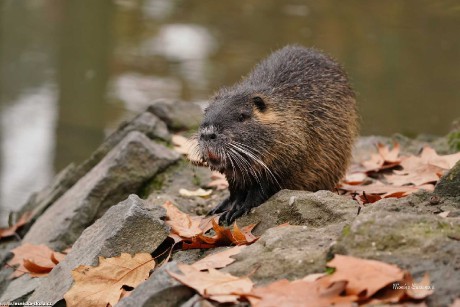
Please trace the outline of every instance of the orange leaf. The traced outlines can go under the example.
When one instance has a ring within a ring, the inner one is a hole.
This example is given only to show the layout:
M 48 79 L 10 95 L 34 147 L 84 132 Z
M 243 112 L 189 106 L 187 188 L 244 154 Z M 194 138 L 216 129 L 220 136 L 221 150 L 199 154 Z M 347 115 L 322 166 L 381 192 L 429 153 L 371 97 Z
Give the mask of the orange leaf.
M 44 245 L 35 245 L 28 243 L 23 244 L 10 251 L 15 255 L 8 263 L 8 265 L 13 266 L 19 265 L 10 277 L 18 277 L 26 273 L 38 273 L 33 271 L 29 271 L 25 264 L 31 267 L 52 268 L 56 265 L 52 260 L 52 255 L 54 251 L 48 247 Z M 27 258 L 27 262 L 25 261 Z
M 206 270 L 212 268 L 214 269 L 226 267 L 228 265 L 235 261 L 235 259 L 230 257 L 241 252 L 241 250 L 245 248 L 244 244 L 243 246 L 237 246 L 229 248 L 224 251 L 216 253 L 209 255 L 202 259 L 192 264 L 193 267 L 201 271 Z
M 30 276 L 34 277 L 38 277 L 45 276 L 52 270 L 55 265 L 54 262 L 52 266 L 43 266 L 36 263 L 31 260 L 27 259 L 23 259 L 23 266 L 30 272 Z
M 184 274 L 178 274 L 168 271 L 169 274 L 180 282 L 196 290 L 202 296 L 221 303 L 236 303 L 239 297 L 238 293 L 247 293 L 251 291 L 253 284 L 251 280 L 247 277 L 235 277 L 230 274 L 217 271 L 217 270 L 210 268 L 208 272 L 202 272 L 190 265 L 178 264 L 179 269 Z
M 111 258 L 99 257 L 99 265 L 95 267 L 89 266 L 81 265 L 72 271 L 72 275 L 75 281 L 72 287 L 64 296 L 67 306 L 99 306 L 104 307 L 108 304 L 114 307 L 122 295 L 123 290 L 123 286 L 135 287 L 148 278 L 150 272 L 155 266 L 154 260 L 149 253 L 140 253 L 133 256 L 123 252 L 120 256 Z

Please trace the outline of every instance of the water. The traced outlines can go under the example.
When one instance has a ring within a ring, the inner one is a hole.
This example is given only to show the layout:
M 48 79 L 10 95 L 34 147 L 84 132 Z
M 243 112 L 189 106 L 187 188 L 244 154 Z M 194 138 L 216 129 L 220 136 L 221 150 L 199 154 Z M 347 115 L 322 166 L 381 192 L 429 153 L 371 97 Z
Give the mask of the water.
M 45 186 L 55 173 L 71 162 L 84 160 L 120 121 L 143 109 L 153 100 L 164 97 L 192 101 L 203 101 L 220 86 L 234 83 L 264 56 L 288 43 L 297 43 L 322 49 L 338 59 L 346 68 L 357 92 L 362 118 L 362 134 L 390 135 L 397 132 L 412 135 L 427 133 L 442 135 L 448 132 L 450 123 L 460 115 L 460 4 L 456 1 L 350 1 L 330 0 L 326 1 L 270 0 L 261 1 L 169 0 L 122 0 L 116 1 L 96 0 L 0 0 L 0 223 L 4 221 L 5 212 L 21 205 L 31 192 Z

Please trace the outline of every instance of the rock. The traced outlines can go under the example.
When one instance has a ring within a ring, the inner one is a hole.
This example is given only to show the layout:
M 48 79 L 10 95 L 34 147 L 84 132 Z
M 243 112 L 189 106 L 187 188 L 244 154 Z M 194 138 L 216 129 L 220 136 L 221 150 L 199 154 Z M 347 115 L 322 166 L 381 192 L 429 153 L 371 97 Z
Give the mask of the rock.
M 153 142 L 140 132 L 131 132 L 96 166 L 82 178 L 47 210 L 36 222 L 22 241 L 37 244 L 44 244 L 56 250 L 61 250 L 71 245 L 77 239 L 84 229 L 111 206 L 125 198 L 131 193 L 138 191 L 145 181 L 178 159 L 179 155 L 163 146 Z
M 416 279 L 420 280 L 425 272 L 429 273 L 431 282 L 435 289 L 434 294 L 428 298 L 428 306 L 447 306 L 457 295 L 460 278 L 460 247 L 458 235 L 460 231 L 460 220 L 451 218 L 442 218 L 436 215 L 405 212 L 394 212 L 382 204 L 377 204 L 366 207 L 363 211 L 349 226 L 344 228 L 336 243 L 331 249 L 331 253 L 344 254 L 362 258 L 374 259 L 394 264 L 411 272 Z
M 64 294 L 69 290 L 73 282 L 71 271 L 80 265 L 88 265 L 95 266 L 98 262 L 98 257 L 111 257 L 118 256 L 123 252 L 133 254 L 144 252 L 151 253 L 165 240 L 169 233 L 169 227 L 163 222 L 166 212 L 161 206 L 154 209 L 146 209 L 142 200 L 135 195 L 131 195 L 128 199 L 109 209 L 102 218 L 86 229 L 75 243 L 70 252 L 51 272 L 47 277 L 43 278 L 39 286 L 28 301 L 42 301 L 54 304 L 63 298 Z
M 160 100 L 151 105 L 148 110 L 157 116 L 166 123 L 169 128 L 173 130 L 188 130 L 196 128 L 200 125 L 203 115 L 201 107 L 196 104 L 189 102 L 170 100 Z
M 191 298 L 195 294 L 194 290 L 181 284 L 169 275 L 166 271 L 170 271 L 176 273 L 180 273 L 175 262 L 171 262 L 157 269 L 154 272 L 148 279 L 133 290 L 130 296 L 121 300 L 115 307 L 145 307 L 162 306 L 166 307 L 173 306 L 179 306 Z
M 357 215 L 358 209 L 357 203 L 347 197 L 338 195 L 329 191 L 319 191 L 315 193 L 304 191 L 281 190 L 262 205 L 251 210 L 251 213 L 238 219 L 236 223 L 240 226 L 244 226 L 252 224 L 258 224 L 253 233 L 259 235 L 267 229 L 281 224 L 288 223 L 291 225 L 304 225 L 316 228 L 345 221 L 350 221 Z
M 342 230 L 344 224 L 340 223 L 316 229 L 308 226 L 290 226 L 278 227 L 267 230 L 260 238 L 257 242 L 247 247 L 239 254 L 232 257 L 237 260 L 222 270 L 238 276 L 250 275 L 252 281 L 259 285 L 268 283 L 282 278 L 293 279 L 298 279 L 312 273 L 324 272 L 326 261 L 326 255 L 331 245 Z
M 153 114 L 147 111 L 140 114 L 130 121 L 122 123 L 116 131 L 109 136 L 87 160 L 77 166 L 71 164 L 58 174 L 50 185 L 39 192 L 32 194 L 28 201 L 23 207 L 19 215 L 27 211 L 33 211 L 35 216 L 39 216 L 42 212 L 59 198 L 90 170 L 96 165 L 122 140 L 130 133 L 134 131 L 141 132 L 151 139 L 170 140 L 170 136 L 165 123 Z
M 25 302 L 32 292 L 37 288 L 41 281 L 41 278 L 32 278 L 27 274 L 19 277 L 11 281 L 1 297 L 0 298 L 0 302 Z
M 445 197 L 460 197 L 460 161 L 458 161 L 452 169 L 439 180 L 435 188 L 434 193 L 437 195 Z

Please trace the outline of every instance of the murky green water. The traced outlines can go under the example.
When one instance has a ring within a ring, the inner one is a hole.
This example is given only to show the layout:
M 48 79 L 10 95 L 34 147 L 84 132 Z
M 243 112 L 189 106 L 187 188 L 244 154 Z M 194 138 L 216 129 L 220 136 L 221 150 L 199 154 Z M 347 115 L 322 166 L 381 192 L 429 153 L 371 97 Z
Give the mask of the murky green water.
M 209 0 L 0 0 L 0 129 L 1 181 L 0 208 L 15 208 L 26 199 L 29 193 L 45 185 L 55 172 L 71 162 L 83 160 L 121 120 L 142 109 L 154 99 L 166 97 L 193 101 L 204 100 L 219 87 L 237 81 L 259 60 L 271 51 L 292 42 L 323 49 L 343 63 L 351 78 L 358 95 L 363 124 L 361 133 L 390 135 L 398 131 L 412 136 L 419 133 L 446 134 L 452 120 L 460 115 L 460 3 L 456 1 L 393 0 L 389 1 L 352 1 L 330 0 L 326 1 L 272 0 L 223 1 Z

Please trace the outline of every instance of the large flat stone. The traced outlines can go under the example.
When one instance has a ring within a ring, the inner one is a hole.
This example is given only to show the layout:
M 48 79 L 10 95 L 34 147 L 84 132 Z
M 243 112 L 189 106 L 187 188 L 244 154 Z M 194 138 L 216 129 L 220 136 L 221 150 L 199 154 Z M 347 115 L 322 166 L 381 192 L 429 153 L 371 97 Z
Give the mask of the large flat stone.
M 331 254 L 343 254 L 357 257 L 377 260 L 397 265 L 402 268 L 411 272 L 416 280 L 420 280 L 426 272 L 430 275 L 431 285 L 435 288 L 433 295 L 427 299 L 427 306 L 448 306 L 458 295 L 458 285 L 460 285 L 460 244 L 457 237 L 460 232 L 460 221 L 456 218 L 445 218 L 432 214 L 425 214 L 416 209 L 401 211 L 394 211 L 398 202 L 401 208 L 407 203 L 404 199 L 392 200 L 393 206 L 388 206 L 383 203 L 379 203 L 366 207 L 358 217 L 348 226 L 344 228 L 336 243 L 331 249 Z
M 244 226 L 252 224 L 258 224 L 253 232 L 257 235 L 262 234 L 265 230 L 287 222 L 291 225 L 301 225 L 310 226 L 316 228 L 342 222 L 351 221 L 356 217 L 358 210 L 358 204 L 350 198 L 345 196 L 338 195 L 329 191 L 320 190 L 315 193 L 304 191 L 281 190 L 261 205 L 251 210 L 251 213 L 236 220 L 239 226 Z
M 166 307 L 173 306 L 179 306 L 184 303 L 195 294 L 195 290 L 183 285 L 170 276 L 168 272 L 180 273 L 175 262 L 171 262 L 160 268 L 156 269 L 149 279 L 144 282 L 134 289 L 130 296 L 121 300 L 115 307 L 156 307 L 162 306 Z
M 71 271 L 80 265 L 89 265 L 94 266 L 98 264 L 98 256 L 111 257 L 118 256 L 123 252 L 132 254 L 144 252 L 151 253 L 165 240 L 169 233 L 169 227 L 164 224 L 165 210 L 161 207 L 147 209 L 142 200 L 135 195 L 131 195 L 128 199 L 109 209 L 102 218 L 98 220 L 91 226 L 85 230 L 73 246 L 71 252 L 51 272 L 47 277 L 43 278 L 40 284 L 28 301 L 39 301 L 55 303 L 62 299 L 64 295 L 70 288 L 73 282 Z
M 32 211 L 34 216 L 38 216 L 60 197 L 88 172 L 104 158 L 107 153 L 111 150 L 123 139 L 130 133 L 134 131 L 140 132 L 152 139 L 157 139 L 169 141 L 170 137 L 166 124 L 149 111 L 141 113 L 129 121 L 124 122 L 108 137 L 104 141 L 91 156 L 79 165 L 71 164 L 58 174 L 49 185 L 40 191 L 32 194 L 25 205 L 23 205 L 18 215 L 18 217 L 23 213 L 27 211 Z
M 130 193 L 136 193 L 146 180 L 150 179 L 158 172 L 178 159 L 179 155 L 163 146 L 153 142 L 143 134 L 139 132 L 131 132 L 101 160 L 101 162 L 82 178 L 39 217 L 22 241 L 37 244 L 44 244 L 56 250 L 64 249 L 74 243 L 85 228 L 93 223 L 96 218 L 100 216 L 111 206 L 126 198 Z

